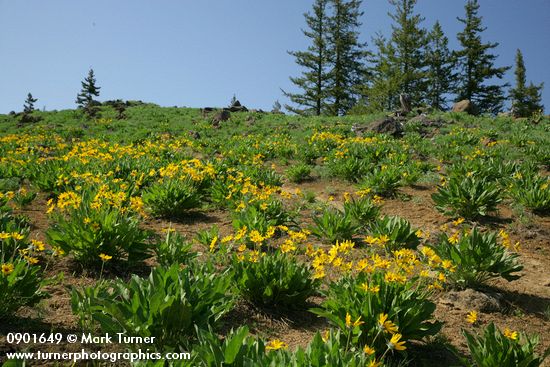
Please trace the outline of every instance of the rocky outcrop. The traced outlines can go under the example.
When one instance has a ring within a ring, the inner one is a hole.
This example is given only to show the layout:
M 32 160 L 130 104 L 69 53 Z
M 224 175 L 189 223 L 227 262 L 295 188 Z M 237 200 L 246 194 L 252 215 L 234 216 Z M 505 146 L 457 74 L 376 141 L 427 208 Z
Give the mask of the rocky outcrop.
M 457 102 L 453 105 L 452 112 L 465 112 L 469 114 L 474 115 L 476 114 L 476 108 L 474 104 L 469 100 L 463 100 L 458 102 Z

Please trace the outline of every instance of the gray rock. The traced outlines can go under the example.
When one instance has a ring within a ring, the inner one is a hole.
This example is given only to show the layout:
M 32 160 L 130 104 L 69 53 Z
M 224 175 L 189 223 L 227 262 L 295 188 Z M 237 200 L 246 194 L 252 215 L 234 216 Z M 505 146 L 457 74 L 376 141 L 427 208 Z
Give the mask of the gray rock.
M 231 114 L 230 111 L 224 109 L 216 114 L 212 119 L 212 125 L 215 127 L 219 127 L 219 124 L 228 120 L 231 118 Z
M 476 114 L 476 108 L 474 104 L 469 100 L 463 100 L 458 102 L 457 102 L 453 105 L 452 112 L 465 112 L 469 114 L 474 115 Z
M 475 310 L 482 312 L 499 312 L 503 310 L 503 296 L 497 293 L 486 293 L 470 289 L 459 291 L 451 291 L 442 296 L 439 302 L 457 309 L 466 311 Z
M 403 135 L 403 128 L 401 122 L 392 117 L 387 117 L 382 119 L 374 121 L 367 126 L 367 131 L 370 131 L 382 134 L 386 134 L 391 135 L 395 137 L 399 137 Z

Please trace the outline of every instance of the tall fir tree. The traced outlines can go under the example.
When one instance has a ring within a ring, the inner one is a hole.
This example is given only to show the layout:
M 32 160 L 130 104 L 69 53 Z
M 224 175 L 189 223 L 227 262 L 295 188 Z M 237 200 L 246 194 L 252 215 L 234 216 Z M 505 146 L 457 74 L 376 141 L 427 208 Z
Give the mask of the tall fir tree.
M 33 97 L 31 93 L 28 93 L 26 100 L 25 100 L 23 108 L 24 108 L 23 111 L 25 114 L 29 114 L 33 112 L 35 110 L 34 105 L 37 101 L 37 99 Z
M 500 85 L 490 84 L 492 78 L 502 79 L 504 75 L 511 67 L 495 67 L 494 63 L 498 56 L 490 53 L 490 50 L 495 49 L 500 44 L 496 43 L 483 43 L 481 39 L 481 33 L 487 29 L 482 26 L 482 17 L 477 14 L 480 7 L 477 0 L 468 0 L 465 6 L 466 13 L 465 18 L 457 18 L 460 22 L 464 24 L 464 30 L 456 35 L 459 41 L 462 49 L 455 52 L 459 69 L 458 84 L 456 91 L 457 101 L 467 99 L 473 102 L 480 112 L 489 112 L 495 114 L 502 110 L 503 104 L 505 100 L 505 95 L 504 90 L 509 86 L 508 84 Z
M 387 13 L 393 21 L 391 38 L 387 41 L 379 37 L 375 42 L 378 49 L 378 53 L 373 63 L 372 71 L 374 75 L 372 84 L 367 89 L 369 103 L 374 107 L 382 105 L 384 109 L 395 109 L 399 104 L 399 94 L 408 94 L 413 104 L 420 104 L 424 102 L 427 88 L 426 77 L 427 77 L 425 55 L 428 42 L 427 31 L 420 26 L 424 19 L 421 15 L 413 13 L 417 0 L 388 0 L 395 8 L 394 13 Z M 380 101 L 385 101 L 381 105 Z
M 428 35 L 428 44 L 426 54 L 427 73 L 426 102 L 430 107 L 439 110 L 444 110 L 448 108 L 447 102 L 449 94 L 451 94 L 455 86 L 456 78 L 454 57 L 448 47 L 448 39 L 445 35 L 438 20 Z
M 331 115 L 344 115 L 355 105 L 359 96 L 358 86 L 364 83 L 366 75 L 366 69 L 363 61 L 367 54 L 365 50 L 366 44 L 359 42 L 359 28 L 361 24 L 360 19 L 363 13 L 360 9 L 362 0 L 331 0 L 332 15 L 329 19 L 328 40 L 329 54 L 332 58 L 330 71 L 328 75 L 329 83 L 327 93 L 329 100 L 328 110 Z
M 396 62 L 397 52 L 393 44 L 389 41 L 381 34 L 377 34 L 373 40 L 373 43 L 377 50 L 377 54 L 369 59 L 371 65 L 370 70 L 371 79 L 369 84 L 363 86 L 363 94 L 365 97 L 366 112 L 373 112 L 385 110 L 387 111 L 395 109 L 399 104 L 399 96 L 401 84 L 401 73 Z
M 90 117 L 94 117 L 97 113 L 98 110 L 97 107 L 98 102 L 94 100 L 94 97 L 98 97 L 100 88 L 96 85 L 96 81 L 93 69 L 90 69 L 87 76 L 84 81 L 81 82 L 82 87 L 81 92 L 77 96 L 76 102 L 79 107 L 83 109 Z
M 519 48 L 516 53 L 515 79 L 516 83 L 515 87 L 510 90 L 510 97 L 512 101 L 512 114 L 516 117 L 530 117 L 535 112 L 544 110 L 544 106 L 542 104 L 542 92 L 543 84 L 535 85 L 531 82 L 528 87 L 526 84 L 526 69 L 523 56 Z
M 305 13 L 304 15 L 308 29 L 302 30 L 303 34 L 312 42 L 306 51 L 292 51 L 288 54 L 294 56 L 296 63 L 304 69 L 301 76 L 290 78 L 291 82 L 302 91 L 299 93 L 291 93 L 283 91 L 284 95 L 289 98 L 291 102 L 298 106 L 285 105 L 286 109 L 294 113 L 319 115 L 327 113 L 327 100 L 328 72 L 330 57 L 327 42 L 329 21 L 328 8 L 328 4 L 330 0 L 315 0 L 311 13 Z

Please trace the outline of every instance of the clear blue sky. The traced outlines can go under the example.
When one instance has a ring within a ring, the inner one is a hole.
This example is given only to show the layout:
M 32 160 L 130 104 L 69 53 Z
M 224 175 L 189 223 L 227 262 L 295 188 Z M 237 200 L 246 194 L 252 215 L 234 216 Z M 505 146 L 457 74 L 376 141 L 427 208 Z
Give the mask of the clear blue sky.
M 248 107 L 270 109 L 276 99 L 285 102 L 279 89 L 293 90 L 288 78 L 299 74 L 300 70 L 286 51 L 306 49 L 307 43 L 301 32 L 304 22 L 303 13 L 311 8 L 312 0 L 101 0 L 86 1 L 65 0 L 0 0 L 0 113 L 21 110 L 26 94 L 30 92 L 39 99 L 36 107 L 50 109 L 72 108 L 82 80 L 90 67 L 94 68 L 101 91 L 100 100 L 117 99 L 138 99 L 166 106 L 225 106 L 234 94 Z M 480 0 L 480 12 L 488 29 L 484 34 L 484 40 L 498 43 L 499 65 L 513 65 L 516 47 L 523 51 L 527 67 L 527 78 L 537 83 L 545 82 L 544 101 L 548 111 L 550 104 L 550 0 Z M 462 28 L 455 16 L 463 16 L 465 0 L 420 0 L 416 10 L 425 16 L 424 26 L 430 27 L 438 18 L 451 41 L 451 47 L 456 47 L 456 33 Z M 362 39 L 368 43 L 377 30 L 388 35 L 390 23 L 387 13 L 391 8 L 386 0 L 364 0 Z M 513 72 L 509 71 L 506 79 L 513 82 Z

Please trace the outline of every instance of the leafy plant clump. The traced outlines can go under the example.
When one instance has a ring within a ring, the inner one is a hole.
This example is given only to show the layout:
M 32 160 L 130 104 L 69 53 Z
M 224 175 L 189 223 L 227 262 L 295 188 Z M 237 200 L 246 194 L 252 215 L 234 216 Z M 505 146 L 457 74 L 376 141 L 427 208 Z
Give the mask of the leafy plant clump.
M 299 163 L 294 165 L 287 169 L 286 174 L 288 178 L 291 182 L 298 183 L 305 181 L 310 177 L 311 171 L 311 167 L 308 165 L 303 163 Z
M 409 222 L 401 217 L 393 216 L 384 216 L 384 217 L 373 222 L 373 223 L 370 227 L 370 233 L 379 239 L 378 243 L 381 243 L 388 253 L 401 248 L 405 248 L 416 249 L 420 242 L 421 238 L 419 237 L 418 230 L 413 228 Z
M 38 266 L 29 264 L 25 259 L 18 258 L 12 259 L 4 259 L 0 264 L 0 293 L 3 297 L 0 297 L 0 320 L 13 315 L 17 310 L 23 306 L 33 306 L 43 299 L 49 295 L 41 289 L 46 283 L 42 277 L 42 269 Z
M 466 177 L 458 177 L 452 176 L 439 187 L 437 192 L 432 194 L 432 198 L 438 210 L 446 215 L 457 217 L 463 217 L 467 219 L 475 219 L 486 216 L 497 210 L 497 206 L 502 200 L 502 191 L 497 184 L 483 177 L 479 177 L 475 175 L 471 175 Z
M 545 351 L 541 356 L 537 354 L 535 350 L 539 342 L 538 336 L 528 336 L 522 333 L 506 329 L 502 332 L 491 322 L 485 329 L 482 335 L 473 335 L 464 330 L 463 333 L 466 339 L 469 350 L 474 363 L 472 366 L 483 367 L 491 367 L 495 366 L 510 367 L 535 367 L 540 366 L 550 353 L 550 348 Z
M 184 348 L 196 337 L 196 329 L 205 329 L 218 327 L 218 321 L 233 308 L 233 298 L 229 292 L 232 277 L 228 272 L 216 273 L 210 265 L 191 265 L 183 269 L 177 264 L 167 267 L 155 267 L 148 278 L 141 278 L 135 275 L 127 282 L 119 279 L 113 282 L 103 282 L 80 290 L 73 289 L 71 299 L 73 313 L 79 316 L 81 324 L 88 330 L 97 324 L 103 332 L 114 333 L 123 333 L 127 336 L 155 337 L 155 348 L 162 351 L 177 350 Z
M 351 240 L 353 235 L 359 227 L 352 219 L 351 212 L 346 213 L 334 208 L 326 207 L 320 216 L 313 217 L 313 219 L 315 226 L 311 229 L 313 234 L 331 243 L 335 243 L 338 241 Z
M 460 288 L 471 287 L 479 287 L 491 279 L 501 277 L 509 281 L 517 279 L 521 276 L 515 274 L 524 268 L 517 260 L 519 255 L 510 251 L 507 234 L 502 231 L 503 243 L 499 243 L 497 233 L 481 233 L 476 227 L 470 231 L 456 232 L 451 236 L 442 234 L 437 245 L 431 247 L 441 259 L 450 261 L 453 265 L 453 271 L 449 273 L 448 278 L 456 286 Z
M 193 183 L 189 180 L 167 179 L 150 186 L 142 195 L 144 204 L 146 205 L 154 216 L 170 218 L 178 218 L 183 217 L 189 210 L 199 207 L 201 200 L 201 195 Z
M 541 214 L 545 214 L 550 213 L 550 178 L 532 174 L 522 175 L 518 173 L 511 185 L 510 190 L 511 195 L 517 202 L 536 213 Z
M 308 298 L 316 293 L 320 285 L 320 279 L 313 279 L 311 271 L 309 267 L 298 262 L 290 255 L 278 252 L 274 254 L 267 254 L 251 260 L 245 258 L 241 259 L 235 257 L 233 263 L 234 274 L 237 287 L 244 298 L 258 306 L 271 308 L 280 307 L 287 309 L 298 309 L 303 306 Z
M 437 335 L 443 324 L 432 320 L 436 305 L 428 299 L 429 293 L 424 287 L 418 285 L 419 279 L 415 279 L 399 281 L 386 281 L 383 273 L 377 272 L 370 274 L 363 272 L 354 277 L 347 276 L 338 281 L 331 283 L 325 292 L 326 298 L 321 307 L 311 311 L 325 318 L 333 325 L 339 328 L 344 335 L 353 343 L 368 347 L 380 354 L 387 350 L 386 345 L 391 342 L 406 342 L 410 340 L 419 340 L 427 336 Z

